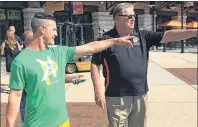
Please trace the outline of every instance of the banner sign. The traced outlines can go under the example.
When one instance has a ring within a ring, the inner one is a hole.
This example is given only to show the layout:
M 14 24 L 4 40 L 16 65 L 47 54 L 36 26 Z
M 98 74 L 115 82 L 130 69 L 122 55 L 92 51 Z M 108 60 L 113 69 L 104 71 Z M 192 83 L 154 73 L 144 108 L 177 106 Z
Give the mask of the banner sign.
M 73 15 L 78 15 L 83 14 L 83 6 L 82 2 L 72 2 L 73 10 Z

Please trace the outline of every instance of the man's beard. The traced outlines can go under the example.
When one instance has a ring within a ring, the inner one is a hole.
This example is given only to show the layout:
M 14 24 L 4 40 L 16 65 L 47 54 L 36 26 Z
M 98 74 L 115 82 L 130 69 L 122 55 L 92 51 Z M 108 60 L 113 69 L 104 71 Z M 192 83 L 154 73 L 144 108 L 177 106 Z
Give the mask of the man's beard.
M 45 42 L 46 45 L 54 45 L 54 40 L 50 41 L 52 42 L 47 41 L 49 42 Z

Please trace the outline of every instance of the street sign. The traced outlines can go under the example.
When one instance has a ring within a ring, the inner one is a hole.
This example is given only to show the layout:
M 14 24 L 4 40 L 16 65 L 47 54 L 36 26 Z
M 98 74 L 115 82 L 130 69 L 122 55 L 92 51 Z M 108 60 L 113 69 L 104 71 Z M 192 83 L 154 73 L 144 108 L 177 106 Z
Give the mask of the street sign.
M 73 15 L 78 15 L 83 14 L 83 6 L 82 2 L 72 2 L 73 10 Z
M 52 1 L 53 2 L 47 1 L 45 4 L 44 8 L 45 12 L 49 12 L 60 11 L 64 10 L 64 0 L 63 2 L 61 1 L 58 2 Z

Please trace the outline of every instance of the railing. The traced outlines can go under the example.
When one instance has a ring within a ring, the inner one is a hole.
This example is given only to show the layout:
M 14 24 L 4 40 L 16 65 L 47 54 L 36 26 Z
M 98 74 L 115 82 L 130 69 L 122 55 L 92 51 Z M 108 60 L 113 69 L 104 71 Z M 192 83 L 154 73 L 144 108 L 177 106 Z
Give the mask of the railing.
M 82 45 L 94 40 L 94 37 L 98 34 L 99 37 L 99 33 L 96 32 L 97 28 L 99 32 L 99 28 L 98 24 L 88 23 L 75 24 L 70 22 L 65 22 L 63 23 L 58 23 L 58 39 L 56 39 L 56 43 L 63 45 L 74 46 Z

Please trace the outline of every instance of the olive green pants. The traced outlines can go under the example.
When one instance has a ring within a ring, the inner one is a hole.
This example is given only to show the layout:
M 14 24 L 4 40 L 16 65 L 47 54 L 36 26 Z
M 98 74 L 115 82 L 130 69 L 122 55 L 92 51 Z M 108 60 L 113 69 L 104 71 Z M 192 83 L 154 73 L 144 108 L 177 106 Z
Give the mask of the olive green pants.
M 146 127 L 147 113 L 146 115 L 147 105 L 147 99 L 148 101 L 147 93 L 146 95 L 138 96 L 133 96 L 115 97 L 106 97 L 106 105 L 108 118 L 109 122 L 109 126 L 107 127 Z

